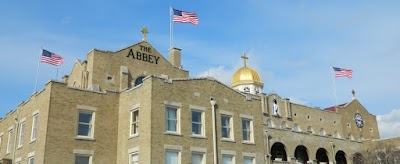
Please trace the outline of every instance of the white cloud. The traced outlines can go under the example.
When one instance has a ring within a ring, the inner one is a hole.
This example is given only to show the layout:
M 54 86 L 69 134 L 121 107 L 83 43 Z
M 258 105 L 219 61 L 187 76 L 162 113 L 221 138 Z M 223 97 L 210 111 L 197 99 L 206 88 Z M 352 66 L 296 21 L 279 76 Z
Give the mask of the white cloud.
M 207 71 L 205 71 L 198 75 L 197 77 L 206 77 L 210 76 L 215 78 L 221 82 L 229 86 L 230 86 L 232 75 L 233 77 L 234 70 L 232 69 L 226 69 L 225 66 L 219 66 L 217 67 L 209 68 L 209 70 Z
M 395 109 L 390 112 L 390 113 L 382 115 L 379 115 L 377 116 L 378 126 L 380 134 L 380 138 L 386 138 L 399 137 L 400 135 L 400 131 L 397 130 L 400 129 L 400 109 Z

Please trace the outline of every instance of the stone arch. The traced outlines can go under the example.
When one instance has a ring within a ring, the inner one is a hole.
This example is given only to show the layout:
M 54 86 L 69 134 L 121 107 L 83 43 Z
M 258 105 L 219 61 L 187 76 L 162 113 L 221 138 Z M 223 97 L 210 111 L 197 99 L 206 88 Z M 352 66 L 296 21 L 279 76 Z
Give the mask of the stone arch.
M 266 124 L 267 127 L 272 128 L 274 127 L 273 121 L 271 119 L 267 119 Z
M 302 145 L 300 145 L 296 147 L 294 157 L 295 155 L 296 161 L 296 163 L 306 164 L 309 160 L 308 151 L 306 147 Z
M 134 86 L 137 86 L 143 83 L 143 78 L 144 80 L 145 76 L 138 76 L 135 80 Z
M 301 132 L 301 130 L 300 126 L 296 123 L 295 123 L 292 129 L 293 131 L 297 132 Z
M 335 138 L 339 138 L 340 140 L 341 137 L 338 131 L 336 129 L 333 134 L 334 139 Z
M 317 163 L 321 163 L 326 162 L 324 163 L 329 163 L 329 159 L 326 149 L 322 148 L 319 148 L 316 153 L 316 157 Z
M 356 152 L 353 156 L 353 164 L 363 164 L 364 162 L 363 163 L 363 158 L 362 154 L 357 152 L 357 154 Z
M 314 133 L 312 127 L 310 126 L 307 127 L 307 132 L 313 134 Z
M 285 121 L 282 121 L 281 125 L 280 126 L 281 129 L 283 130 L 287 129 L 288 126 L 287 125 Z
M 340 150 L 336 153 L 335 158 L 336 164 L 347 164 L 346 155 L 342 150 Z
M 281 142 L 277 142 L 273 144 L 271 148 L 271 156 L 272 154 L 271 160 L 282 161 L 287 161 L 287 156 L 286 152 L 285 147 Z

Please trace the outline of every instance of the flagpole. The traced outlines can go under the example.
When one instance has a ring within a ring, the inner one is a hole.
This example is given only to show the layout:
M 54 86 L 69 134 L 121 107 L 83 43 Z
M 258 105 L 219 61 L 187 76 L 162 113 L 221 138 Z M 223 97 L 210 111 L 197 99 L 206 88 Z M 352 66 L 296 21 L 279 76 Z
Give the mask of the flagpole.
M 169 16 L 170 22 L 170 48 L 174 47 L 173 46 L 173 37 L 172 39 L 173 35 L 173 31 L 172 18 L 172 14 L 173 10 L 171 5 L 170 8 L 170 18 Z
M 56 75 L 56 79 L 54 80 L 58 80 L 58 76 L 59 66 L 57 66 Z
M 335 76 L 334 74 L 333 67 L 334 66 L 331 66 L 332 77 L 333 83 L 333 89 L 335 100 L 335 106 L 338 105 L 337 97 L 336 92 Z
M 40 63 L 42 54 L 43 53 L 43 49 L 41 45 L 41 49 L 40 56 L 38 61 L 36 74 L 35 85 L 34 93 L 38 92 L 37 91 L 38 76 Z

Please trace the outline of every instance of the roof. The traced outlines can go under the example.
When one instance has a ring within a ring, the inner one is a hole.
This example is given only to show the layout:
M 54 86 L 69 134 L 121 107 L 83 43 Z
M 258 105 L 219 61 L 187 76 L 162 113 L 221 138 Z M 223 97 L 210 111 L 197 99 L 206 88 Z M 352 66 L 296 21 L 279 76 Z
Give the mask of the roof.
M 349 103 L 343 103 L 345 104 L 341 104 L 336 106 L 332 106 L 324 109 L 324 110 L 333 111 L 331 112 L 336 112 L 336 107 L 344 107 Z

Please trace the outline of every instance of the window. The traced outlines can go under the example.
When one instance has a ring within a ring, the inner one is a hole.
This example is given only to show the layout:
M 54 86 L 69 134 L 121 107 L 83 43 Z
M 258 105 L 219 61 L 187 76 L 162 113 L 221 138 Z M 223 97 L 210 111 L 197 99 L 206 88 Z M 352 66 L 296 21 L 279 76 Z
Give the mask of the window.
M 168 164 L 177 164 L 181 163 L 178 161 L 180 161 L 179 157 L 180 159 L 179 154 L 180 154 L 179 151 L 173 150 L 166 150 L 165 163 Z
M 141 77 L 136 78 L 135 82 L 135 86 L 137 86 L 143 83 L 143 79 L 146 77 L 142 76 L 139 76 Z
M 244 164 L 254 164 L 254 158 L 252 157 L 244 157 Z
M 287 126 L 285 121 L 284 120 L 281 124 L 281 129 L 283 130 L 287 129 Z
M 92 161 L 91 157 L 92 159 L 91 155 L 86 155 L 76 154 L 75 157 L 75 164 L 91 164 L 91 159 Z
M 243 141 L 253 142 L 253 133 L 252 122 L 251 120 L 242 118 L 242 131 Z
M 138 153 L 132 153 L 131 155 L 130 153 L 130 157 L 129 162 L 130 160 L 129 164 L 138 164 L 139 162 L 138 163 L 139 159 Z
M 191 161 L 192 161 L 191 164 L 205 164 L 204 155 L 204 153 L 198 152 L 192 152 L 192 156 Z
M 12 138 L 13 133 L 12 130 L 13 129 L 9 130 L 8 135 L 8 141 L 6 153 L 10 153 L 11 152 L 12 140 L 13 136 Z
M 94 112 L 90 111 L 79 111 L 78 126 L 78 136 L 89 137 L 93 138 L 93 122 L 94 122 L 93 118 Z
M 19 138 L 18 147 L 22 147 L 23 146 L 25 131 L 25 122 L 22 122 L 20 125 L 20 129 Z
M 234 156 L 232 155 L 223 155 L 222 162 L 222 164 L 234 164 Z
M 137 135 L 138 135 L 139 131 L 139 110 L 134 110 L 136 111 L 132 111 L 131 114 L 131 121 L 130 136 Z
M 36 139 L 37 132 L 38 122 L 38 114 L 35 114 L 33 117 L 32 127 L 31 140 L 31 141 L 35 141 Z
M 232 118 L 231 116 L 223 115 L 221 116 L 222 132 L 222 138 L 231 139 L 233 139 L 232 124 Z
M 178 109 L 171 107 L 167 107 L 166 110 L 166 131 L 168 132 L 172 132 L 179 133 L 179 124 L 178 113 Z
M 292 130 L 296 132 L 301 132 L 301 128 L 300 127 L 297 123 L 293 126 Z
M 203 137 L 204 133 L 203 124 L 204 120 L 203 115 L 204 112 L 192 110 L 192 134 L 195 135 L 202 135 Z
M 34 157 L 29 157 L 28 162 L 28 164 L 34 164 Z

